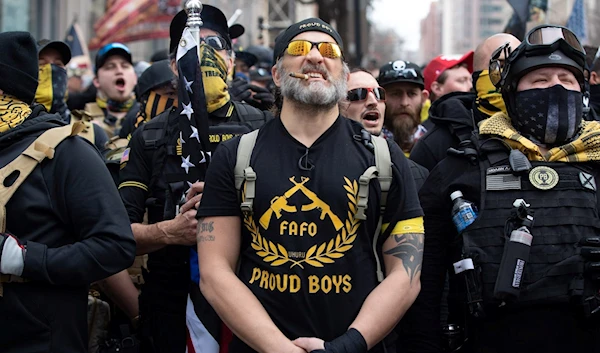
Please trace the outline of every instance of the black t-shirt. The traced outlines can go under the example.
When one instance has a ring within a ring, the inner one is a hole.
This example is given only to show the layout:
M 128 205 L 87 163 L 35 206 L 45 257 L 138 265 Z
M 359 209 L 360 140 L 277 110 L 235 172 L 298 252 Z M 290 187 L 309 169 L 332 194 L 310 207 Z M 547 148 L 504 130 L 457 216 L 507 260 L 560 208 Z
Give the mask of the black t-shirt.
M 262 304 L 279 329 L 291 340 L 301 336 L 316 336 L 328 341 L 343 334 L 356 317 L 365 299 L 377 284 L 372 242 L 379 215 L 380 186 L 376 180 L 371 181 L 366 221 L 357 220 L 355 214 L 359 178 L 369 166 L 375 165 L 374 156 L 355 135 L 360 136 L 360 124 L 339 116 L 336 122 L 308 149 L 288 133 L 279 118 L 265 124 L 260 130 L 250 163 L 257 175 L 253 215 L 243 218 L 240 277 Z M 197 217 L 220 216 L 242 216 L 234 181 L 234 168 L 239 137 L 220 145 L 207 172 L 206 185 Z M 394 180 L 390 189 L 384 222 L 393 224 L 422 215 L 410 169 L 403 153 L 395 143 L 390 143 Z M 240 340 L 235 338 L 229 351 L 240 352 L 253 352 Z

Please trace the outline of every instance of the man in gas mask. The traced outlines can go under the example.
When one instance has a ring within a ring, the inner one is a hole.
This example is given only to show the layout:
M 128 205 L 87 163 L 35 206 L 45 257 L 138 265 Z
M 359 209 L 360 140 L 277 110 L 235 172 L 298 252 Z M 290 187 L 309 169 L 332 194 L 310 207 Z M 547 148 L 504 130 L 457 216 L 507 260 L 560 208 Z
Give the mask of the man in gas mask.
M 476 92 L 454 92 L 446 94 L 432 103 L 429 113 L 428 122 L 434 126 L 423 136 L 417 142 L 411 152 L 410 159 L 425 167 L 431 171 L 436 164 L 446 157 L 449 148 L 457 148 L 460 142 L 470 138 L 473 127 L 473 121 L 478 122 L 489 117 L 498 111 L 505 111 L 504 103 L 501 95 L 490 81 L 488 70 L 489 59 L 494 50 L 507 42 L 514 48 L 521 44 L 517 38 L 509 34 L 500 33 L 492 36 L 483 41 L 476 49 L 473 56 L 473 86 Z
M 35 96 L 35 102 L 43 105 L 49 113 L 57 113 L 67 122 L 72 122 L 71 115 L 66 103 L 67 97 L 67 72 L 65 67 L 71 59 L 71 51 L 67 44 L 61 41 L 51 41 L 44 39 L 38 42 L 39 84 Z M 84 129 L 79 135 L 87 139 L 96 146 L 100 152 L 104 152 L 108 136 L 101 127 L 88 121 L 84 121 L 85 125 Z
M 221 324 L 219 318 L 202 297 L 198 287 L 199 277 L 197 263 L 197 256 L 191 247 L 196 245 L 196 206 L 202 194 L 204 183 L 198 182 L 190 186 L 183 181 L 185 177 L 182 173 L 182 147 L 181 134 L 178 121 L 185 118 L 182 114 L 182 107 L 172 107 L 135 130 L 121 160 L 119 190 L 129 215 L 137 245 L 137 255 L 148 254 L 148 272 L 144 273 L 144 283 L 140 300 L 142 352 L 181 353 L 186 350 L 186 320 L 191 342 L 197 351 L 218 352 Z M 222 141 L 258 128 L 271 116 L 245 103 L 233 102 L 230 97 L 226 80 L 234 65 L 231 39 L 241 35 L 239 25 L 234 33 L 228 26 L 226 16 L 216 7 L 204 4 L 201 15 L 204 23 L 200 30 L 200 64 L 208 114 L 210 141 L 210 153 Z M 170 26 L 170 66 L 173 73 L 178 76 L 176 54 L 187 19 L 186 13 L 182 10 L 173 19 Z M 186 193 L 188 202 L 180 206 L 180 199 Z M 147 209 L 148 215 L 148 224 L 142 224 Z
M 598 189 L 596 179 L 600 173 L 600 122 L 583 120 L 585 52 L 575 34 L 562 26 L 542 25 L 531 30 L 516 49 L 507 42 L 492 54 L 489 66 L 491 82 L 500 90 L 507 109 L 479 123 L 476 136 L 469 145 L 458 147 L 458 152 L 446 158 L 433 169 L 419 195 L 425 214 L 426 237 L 421 292 L 412 309 L 415 318 L 403 346 L 407 352 L 440 352 L 442 348 L 442 331 L 439 327 L 439 303 L 446 271 L 450 268 L 450 312 L 457 314 L 448 320 L 463 327 L 467 337 L 459 340 L 454 329 L 451 350 L 464 343 L 464 352 L 598 352 L 600 299 L 598 294 L 600 286 L 597 268 L 600 250 L 598 240 L 600 226 Z M 472 210 L 465 219 L 452 207 L 459 204 Z

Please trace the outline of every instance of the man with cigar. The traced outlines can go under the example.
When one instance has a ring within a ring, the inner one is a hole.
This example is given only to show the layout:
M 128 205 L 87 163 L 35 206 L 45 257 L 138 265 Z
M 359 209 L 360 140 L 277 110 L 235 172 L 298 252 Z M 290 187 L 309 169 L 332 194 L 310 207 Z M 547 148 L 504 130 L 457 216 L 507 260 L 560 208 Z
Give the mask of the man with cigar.
M 225 142 L 218 149 L 207 172 L 206 185 L 198 213 L 198 244 L 201 291 L 236 336 L 230 344 L 230 352 L 306 352 L 315 351 L 357 353 L 384 351 L 382 341 L 416 298 L 420 287 L 420 269 L 423 238 L 422 215 L 406 158 L 396 144 L 388 144 L 391 155 L 390 185 L 381 236 L 376 236 L 381 204 L 380 181 L 370 172 L 375 164 L 375 154 L 368 148 L 372 142 L 370 134 L 361 139 L 362 125 L 340 115 L 338 104 L 346 95 L 349 70 L 343 59 L 341 36 L 329 25 L 315 17 L 291 25 L 275 40 L 273 79 L 281 91 L 282 105 L 278 118 L 268 122 L 259 130 L 253 151 L 243 149 L 249 158 L 249 166 L 244 169 L 245 180 L 235 183 L 240 138 Z M 378 259 L 385 266 L 385 276 L 378 276 L 376 269 Z

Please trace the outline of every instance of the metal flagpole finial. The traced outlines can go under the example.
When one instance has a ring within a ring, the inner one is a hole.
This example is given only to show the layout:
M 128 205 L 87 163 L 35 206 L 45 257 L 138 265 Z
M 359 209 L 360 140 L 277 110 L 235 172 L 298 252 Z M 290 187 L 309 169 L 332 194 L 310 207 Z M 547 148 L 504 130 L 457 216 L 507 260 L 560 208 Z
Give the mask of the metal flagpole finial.
M 201 1 L 197 0 L 188 0 L 184 6 L 187 16 L 187 21 L 186 25 L 190 28 L 198 28 L 202 27 L 203 23 L 201 16 L 201 12 L 203 7 Z

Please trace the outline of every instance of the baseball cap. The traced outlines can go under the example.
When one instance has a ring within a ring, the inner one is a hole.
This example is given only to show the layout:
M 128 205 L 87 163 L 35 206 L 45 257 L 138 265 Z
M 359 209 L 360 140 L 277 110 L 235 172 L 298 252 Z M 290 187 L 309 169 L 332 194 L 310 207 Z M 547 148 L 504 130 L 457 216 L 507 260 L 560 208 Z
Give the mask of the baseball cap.
M 95 67 L 95 72 L 97 73 L 99 69 L 104 65 L 106 61 L 110 56 L 117 55 L 124 57 L 127 61 L 133 65 L 131 53 L 128 47 L 121 43 L 114 42 L 116 43 L 110 43 L 102 47 L 98 52 L 96 56 Z
M 255 55 L 247 51 L 243 50 L 237 50 L 236 52 L 235 50 L 236 58 L 237 59 L 239 59 L 243 61 L 248 67 L 252 67 L 253 66 L 257 63 L 258 59 Z
M 441 74 L 446 70 L 454 67 L 463 63 L 467 65 L 467 69 L 471 74 L 473 71 L 473 58 L 474 52 L 470 51 L 461 56 L 455 55 L 442 55 L 438 56 L 429 62 L 429 64 L 424 68 L 423 73 L 426 91 L 431 89 L 431 84 L 436 81 Z
M 414 83 L 422 89 L 424 88 L 424 79 L 420 68 L 418 65 L 407 61 L 398 60 L 391 62 L 389 62 L 381 67 L 377 81 L 383 87 L 390 84 L 400 82 Z
M 201 13 L 201 17 L 203 22 L 202 28 L 205 28 L 213 30 L 226 40 L 226 41 L 231 49 L 231 40 L 240 37 L 245 32 L 245 28 L 239 24 L 235 24 L 230 27 L 228 26 L 227 19 L 221 10 L 216 7 L 209 5 L 203 5 Z M 187 23 L 187 14 L 184 10 L 180 10 L 172 20 L 170 26 L 170 37 L 169 52 L 174 53 L 180 40 Z
M 37 42 L 38 50 L 38 56 L 45 48 L 50 48 L 56 50 L 59 54 L 64 65 L 66 65 L 70 61 L 72 56 L 70 48 L 65 42 L 59 41 L 53 41 L 46 39 L 42 39 Z

